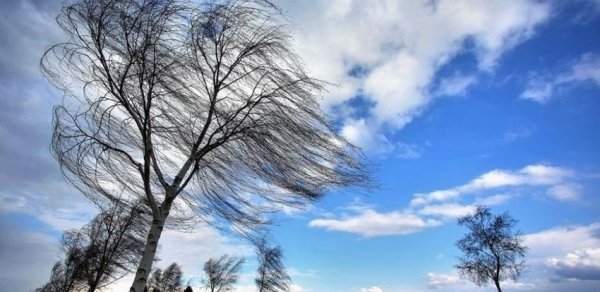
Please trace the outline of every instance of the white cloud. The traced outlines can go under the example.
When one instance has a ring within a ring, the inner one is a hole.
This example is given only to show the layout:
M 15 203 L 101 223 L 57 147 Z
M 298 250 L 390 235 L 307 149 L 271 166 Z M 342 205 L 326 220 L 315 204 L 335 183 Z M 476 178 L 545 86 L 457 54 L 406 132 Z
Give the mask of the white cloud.
M 558 91 L 569 85 L 575 85 L 584 82 L 590 82 L 600 87 L 600 56 L 588 53 L 583 55 L 576 61 L 572 62 L 565 71 L 554 76 L 549 75 L 535 76 L 530 80 L 528 85 L 524 92 L 521 93 L 520 97 L 524 99 L 535 101 L 540 103 L 544 103 L 551 99 L 556 95 Z
M 477 205 L 482 205 L 487 206 L 498 205 L 503 203 L 507 201 L 511 198 L 511 195 L 505 194 L 496 194 L 498 195 L 494 195 L 486 197 L 476 199 L 474 204 Z
M 339 219 L 317 219 L 310 221 L 309 226 L 323 228 L 328 230 L 343 231 L 357 234 L 368 237 L 391 235 L 399 235 L 413 233 L 422 229 L 441 225 L 440 221 L 432 219 L 424 219 L 414 214 L 403 212 L 394 211 L 386 213 L 380 213 L 371 209 L 367 209 L 353 216 L 349 216 Z
M 365 151 L 375 154 L 384 155 L 394 155 L 399 158 L 406 159 L 417 159 L 421 157 L 424 148 L 414 144 L 399 142 L 391 142 L 386 136 L 379 132 L 376 125 L 374 125 L 372 120 L 362 119 L 348 119 L 342 128 L 340 134 L 351 143 L 361 148 Z
M 366 119 L 359 119 L 355 120 L 351 119 L 346 122 L 346 123 L 341 130 L 340 134 L 350 142 L 366 150 L 370 150 L 372 148 L 377 146 L 380 142 L 384 142 L 385 145 L 390 143 L 385 138 L 378 135 L 373 132 L 372 126 L 368 125 Z
M 563 257 L 559 258 L 551 258 L 547 260 L 547 266 L 554 270 L 557 275 L 568 279 L 591 280 L 600 280 L 600 247 L 596 248 L 589 248 L 575 251 L 567 254 Z
M 411 206 L 418 206 L 428 204 L 434 202 L 442 202 L 457 199 L 462 195 L 507 187 L 530 186 L 546 186 L 551 187 L 561 185 L 569 178 L 573 177 L 574 173 L 568 169 L 559 167 L 539 164 L 529 165 L 517 171 L 503 170 L 492 170 L 478 177 L 463 185 L 448 189 L 435 191 L 427 193 L 417 193 L 411 201 Z
M 361 287 L 360 292 L 383 292 L 385 291 L 381 288 L 376 286 L 373 286 L 369 288 L 362 288 Z
M 473 205 L 463 205 L 455 203 L 447 203 L 449 204 L 444 204 L 428 205 L 419 210 L 418 212 L 423 215 L 435 216 L 439 216 L 453 218 L 458 218 L 466 215 L 473 212 L 477 208 Z
M 305 290 L 300 286 L 296 284 L 291 284 L 289 287 L 289 291 L 292 292 L 304 292 Z
M 527 255 L 527 272 L 524 276 L 526 282 L 534 284 L 537 291 L 595 291 L 600 282 L 600 221 L 588 225 L 556 227 L 531 234 L 525 235 L 525 244 L 528 248 Z
M 526 236 L 526 244 L 529 248 L 528 255 L 531 259 L 537 259 L 543 263 L 546 259 L 556 257 L 561 257 L 576 250 L 581 250 L 591 248 L 600 248 L 600 223 L 594 223 L 586 226 L 572 226 L 558 227 L 531 234 Z
M 282 1 L 283 8 L 290 13 L 298 28 L 295 38 L 297 49 L 306 62 L 310 71 L 320 78 L 339 85 L 328 93 L 323 101 L 324 108 L 342 104 L 360 94 L 374 104 L 365 117 L 371 127 L 356 127 L 356 119 L 345 121 L 357 131 L 382 133 L 381 128 L 387 128 L 392 131 L 400 129 L 430 105 L 435 95 L 460 95 L 477 79 L 472 75 L 454 75 L 440 86 L 436 92 L 429 92 L 431 85 L 440 69 L 458 54 L 467 53 L 475 55 L 480 69 L 491 70 L 502 54 L 533 35 L 536 27 L 547 20 L 550 14 L 550 5 L 538 1 L 522 0 L 505 1 L 499 0 L 481 2 L 474 0 L 408 1 L 381 1 L 376 6 L 366 1 L 348 0 L 320 0 L 307 4 L 294 1 Z M 353 74 L 359 67 L 361 74 Z M 473 45 L 466 48 L 467 42 Z
M 566 184 L 562 184 L 556 185 L 548 189 L 547 193 L 552 197 L 560 201 L 571 201 L 578 200 L 580 196 L 581 190 L 582 189 L 581 185 L 573 183 Z
M 435 289 L 449 286 L 453 286 L 455 285 L 463 282 L 459 276 L 459 275 L 455 273 L 451 274 L 429 273 L 427 275 L 427 282 L 428 286 Z
M 457 75 L 442 80 L 438 88 L 434 93 L 434 95 L 439 96 L 457 96 L 464 95 L 467 89 L 477 81 L 476 77 L 471 75 Z

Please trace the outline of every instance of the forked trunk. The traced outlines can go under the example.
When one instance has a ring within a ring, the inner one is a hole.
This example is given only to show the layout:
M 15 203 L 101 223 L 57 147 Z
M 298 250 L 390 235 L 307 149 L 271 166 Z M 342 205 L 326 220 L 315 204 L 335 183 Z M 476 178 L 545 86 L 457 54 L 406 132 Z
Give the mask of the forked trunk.
M 134 281 L 131 288 L 130 287 L 130 292 L 143 292 L 145 288 L 146 284 L 152 268 L 152 264 L 155 257 L 159 239 L 162 233 L 164 225 L 164 219 L 159 220 L 155 218 L 152 223 L 144 249 L 140 263 L 138 267 Z

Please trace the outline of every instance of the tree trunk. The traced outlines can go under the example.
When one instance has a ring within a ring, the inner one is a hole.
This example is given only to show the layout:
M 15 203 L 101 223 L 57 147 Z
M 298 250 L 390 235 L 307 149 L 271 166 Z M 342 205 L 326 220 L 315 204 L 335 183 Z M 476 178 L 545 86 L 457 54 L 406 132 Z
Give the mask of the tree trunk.
M 159 215 L 160 219 L 153 219 L 153 220 L 140 263 L 138 267 L 134 281 L 131 288 L 130 287 L 130 292 L 143 292 L 145 288 L 146 284 L 152 268 L 152 264 L 155 257 L 159 239 L 162 233 L 165 219 Z
M 499 281 L 498 280 L 494 280 L 495 285 L 498 291 L 498 292 L 502 292 Z
M 94 292 L 96 290 L 97 284 L 91 284 L 93 285 L 89 285 L 88 292 Z
M 88 292 L 94 292 L 97 288 L 101 280 L 102 276 L 105 272 L 105 265 L 101 263 L 101 267 L 96 271 L 96 276 L 93 282 L 89 283 L 88 284 Z

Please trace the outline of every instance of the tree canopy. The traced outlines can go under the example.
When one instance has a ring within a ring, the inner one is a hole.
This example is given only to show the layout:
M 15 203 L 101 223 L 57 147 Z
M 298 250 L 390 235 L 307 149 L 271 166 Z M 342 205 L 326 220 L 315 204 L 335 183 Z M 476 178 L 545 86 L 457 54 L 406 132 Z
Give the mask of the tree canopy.
M 518 222 L 506 213 L 499 215 L 493 215 L 488 208 L 479 206 L 474 212 L 459 219 L 459 224 L 467 227 L 469 231 L 464 237 L 457 242 L 457 247 L 464 253 L 459 259 L 459 264 L 456 266 L 460 273 L 466 276 L 478 285 L 487 285 L 491 280 L 499 291 L 501 291 L 500 282 L 506 280 L 516 280 L 521 274 L 525 265 L 525 256 L 526 248 L 522 234 L 514 229 Z
M 280 246 L 270 247 L 264 238 L 257 243 L 257 254 L 259 262 L 259 266 L 257 272 L 257 277 L 254 279 L 257 286 L 258 292 L 281 292 L 288 291 L 291 280 L 283 263 L 283 252 Z
M 238 281 L 241 268 L 244 262 L 244 258 L 231 257 L 227 255 L 224 255 L 217 259 L 210 258 L 205 264 L 203 268 L 206 278 L 203 280 L 205 288 L 210 292 L 222 292 L 231 291 L 233 287 Z

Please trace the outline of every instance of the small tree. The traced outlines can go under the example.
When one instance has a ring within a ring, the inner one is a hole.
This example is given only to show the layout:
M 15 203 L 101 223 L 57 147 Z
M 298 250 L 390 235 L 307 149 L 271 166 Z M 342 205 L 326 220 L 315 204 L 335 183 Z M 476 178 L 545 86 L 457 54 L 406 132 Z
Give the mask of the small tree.
M 149 291 L 158 292 L 179 292 L 182 288 L 182 273 L 181 269 L 177 263 L 173 263 L 164 270 L 159 269 L 155 269 L 150 280 L 150 287 Z
M 494 215 L 490 213 L 489 208 L 479 206 L 474 213 L 465 216 L 459 219 L 459 224 L 467 227 L 470 232 L 457 242 L 457 247 L 465 254 L 459 258 L 459 263 L 456 267 L 462 275 L 466 276 L 476 284 L 484 287 L 489 281 L 493 282 L 499 292 L 501 291 L 500 282 L 507 279 L 516 280 L 520 275 L 525 265 L 525 257 L 526 247 L 523 243 L 524 239 L 522 234 L 518 231 L 512 231 L 518 222 L 506 213 L 499 215 Z
M 259 263 L 258 274 L 255 280 L 258 290 L 258 292 L 284 292 L 289 290 L 290 279 L 282 262 L 283 256 L 282 250 L 279 246 L 273 247 L 268 246 L 267 241 L 263 239 L 257 243 L 257 248 Z
M 49 292 L 58 291 L 62 292 L 87 290 L 91 292 L 107 286 L 130 272 L 139 258 L 144 245 L 143 233 L 148 223 L 143 220 L 138 209 L 125 210 L 117 205 L 111 205 L 103 210 L 89 223 L 78 230 L 71 230 L 64 232 L 61 242 L 61 249 L 65 255 L 65 259 L 56 263 L 52 270 L 50 281 L 38 291 Z
M 244 258 L 229 257 L 228 255 L 224 255 L 217 259 L 210 258 L 204 265 L 204 270 L 206 278 L 204 280 L 204 287 L 211 292 L 219 292 L 230 291 L 237 282 L 239 278 L 239 274 L 241 267 L 244 262 Z
M 80 261 L 82 257 L 78 256 L 73 257 L 67 256 L 63 262 L 59 261 L 52 267 L 50 280 L 40 288 L 36 289 L 36 292 L 64 292 L 79 291 L 85 288 L 85 281 L 83 281 L 80 275 Z
M 149 224 L 141 217 L 142 210 L 137 208 L 125 209 L 114 203 L 104 210 L 79 231 L 80 245 L 79 249 L 84 250 L 84 263 L 81 276 L 87 283 L 89 292 L 105 287 L 124 276 L 133 270 L 143 250 L 144 244 L 144 232 Z

